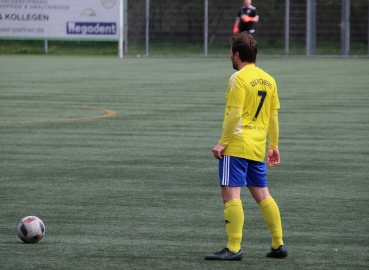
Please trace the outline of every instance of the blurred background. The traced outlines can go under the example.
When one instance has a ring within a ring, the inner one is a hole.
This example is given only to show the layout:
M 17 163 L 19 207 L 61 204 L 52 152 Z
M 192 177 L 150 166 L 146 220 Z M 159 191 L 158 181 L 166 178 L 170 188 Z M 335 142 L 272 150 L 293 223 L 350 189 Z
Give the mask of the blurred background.
M 259 43 L 259 55 L 342 55 L 369 56 L 368 42 L 369 30 L 369 0 L 253 0 L 252 5 L 256 7 L 260 18 L 256 26 L 256 37 Z M 124 39 L 123 46 L 125 56 L 184 56 L 189 55 L 207 56 L 228 55 L 229 49 L 229 40 L 232 34 L 232 30 L 238 11 L 243 4 L 243 0 L 123 0 Z M 47 39 L 47 54 L 83 54 L 118 55 L 117 41 L 95 40 L 59 40 Z M 0 54 L 45 54 L 45 40 L 0 38 Z

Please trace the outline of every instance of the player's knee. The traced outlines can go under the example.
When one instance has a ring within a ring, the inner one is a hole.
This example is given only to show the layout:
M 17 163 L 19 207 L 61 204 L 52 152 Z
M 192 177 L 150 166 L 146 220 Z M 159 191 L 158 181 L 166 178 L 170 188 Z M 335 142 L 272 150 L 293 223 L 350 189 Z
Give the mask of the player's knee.
M 255 200 L 258 204 L 259 203 L 268 198 L 269 196 L 270 198 L 270 194 L 267 187 L 248 187 L 250 192 L 252 196 Z
M 231 200 L 240 199 L 240 194 L 241 188 L 239 187 L 226 186 L 222 186 L 222 194 L 223 202 L 225 203 Z

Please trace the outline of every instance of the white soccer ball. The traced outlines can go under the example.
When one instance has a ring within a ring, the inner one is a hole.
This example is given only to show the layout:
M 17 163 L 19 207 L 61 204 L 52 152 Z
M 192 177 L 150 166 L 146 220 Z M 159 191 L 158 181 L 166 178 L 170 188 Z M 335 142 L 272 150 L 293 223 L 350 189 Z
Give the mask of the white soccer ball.
M 36 243 L 41 240 L 45 233 L 45 226 L 42 220 L 35 216 L 27 216 L 20 221 L 17 227 L 17 232 L 18 236 L 23 242 L 28 243 Z

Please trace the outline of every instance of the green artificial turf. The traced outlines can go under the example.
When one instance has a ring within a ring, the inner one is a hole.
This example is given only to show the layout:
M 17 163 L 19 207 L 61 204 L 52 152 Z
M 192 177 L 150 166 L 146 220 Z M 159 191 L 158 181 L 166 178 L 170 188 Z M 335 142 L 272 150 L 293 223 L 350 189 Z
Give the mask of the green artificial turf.
M 281 164 L 268 170 L 270 191 L 281 211 L 285 243 L 290 255 L 286 259 L 276 260 L 265 258 L 270 245 L 270 236 L 259 209 L 245 188 L 242 197 L 245 213 L 242 248 L 245 258 L 239 262 L 210 262 L 203 259 L 203 255 L 221 250 L 226 243 L 223 209 L 217 175 L 217 162 L 210 151 L 220 138 L 227 82 L 233 72 L 229 58 L 138 58 L 50 56 L 0 56 L 0 269 L 314 269 L 367 269 L 369 262 L 368 234 L 369 208 L 368 158 L 369 108 L 368 76 L 369 64 L 368 59 L 294 58 L 259 59 L 256 64 L 271 74 L 277 80 L 281 106 L 279 114 Z M 24 244 L 17 238 L 16 227 L 20 219 L 29 215 L 36 215 L 44 221 L 47 230 L 44 238 L 35 245 Z
M 68 56 L 72 55 L 99 56 L 118 56 L 118 43 L 110 41 L 100 42 L 102 41 L 82 41 L 60 40 L 48 40 L 47 45 L 47 55 L 59 55 Z M 192 42 L 188 40 L 168 41 L 150 40 L 147 50 L 150 56 L 178 56 L 183 57 L 204 56 L 205 52 L 203 42 Z M 45 40 L 22 40 L 0 39 L 0 55 L 45 55 Z M 259 55 L 266 56 L 286 55 L 285 46 L 284 42 L 278 41 L 271 43 L 266 40 L 258 40 Z M 341 46 L 339 42 L 318 41 L 316 45 L 316 55 L 321 56 L 341 56 Z M 230 43 L 229 39 L 219 39 L 221 40 L 209 41 L 207 52 L 208 56 L 227 56 L 229 53 Z M 146 55 L 146 45 L 144 40 L 128 42 L 126 48 L 125 55 L 142 57 Z M 367 58 L 369 53 L 368 46 L 365 42 L 352 41 L 350 44 L 350 50 L 349 55 L 359 57 Z M 289 42 L 288 55 L 293 56 L 302 56 L 306 55 L 306 47 L 305 42 L 291 41 Z

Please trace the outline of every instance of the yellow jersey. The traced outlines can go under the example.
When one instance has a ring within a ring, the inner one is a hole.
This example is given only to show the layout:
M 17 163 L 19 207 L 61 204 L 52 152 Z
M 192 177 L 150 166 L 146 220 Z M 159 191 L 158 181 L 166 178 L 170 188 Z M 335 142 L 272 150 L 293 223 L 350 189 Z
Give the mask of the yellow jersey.
M 256 161 L 264 161 L 266 150 L 266 142 L 269 125 L 270 110 L 280 109 L 277 87 L 275 80 L 267 73 L 253 64 L 249 64 L 240 70 L 236 72 L 230 77 L 226 94 L 226 106 L 223 124 L 223 130 L 227 122 L 227 118 L 230 111 L 231 107 L 242 108 L 242 117 L 231 139 L 222 152 L 223 155 L 233 156 Z

